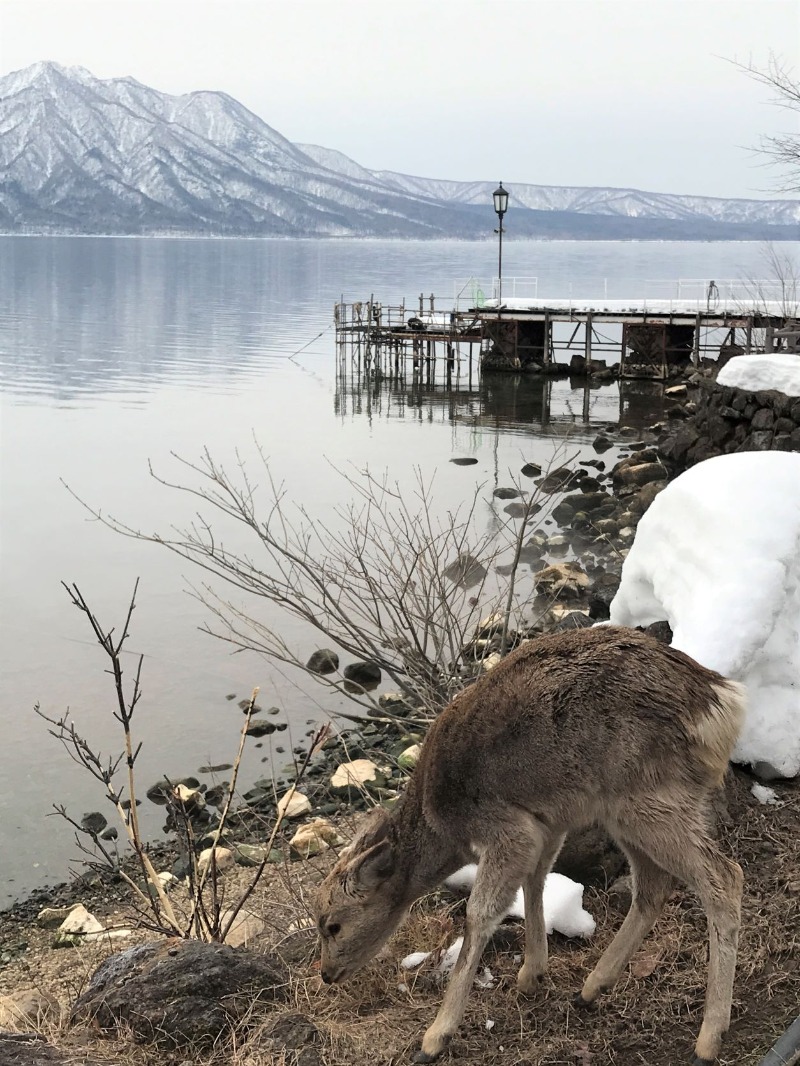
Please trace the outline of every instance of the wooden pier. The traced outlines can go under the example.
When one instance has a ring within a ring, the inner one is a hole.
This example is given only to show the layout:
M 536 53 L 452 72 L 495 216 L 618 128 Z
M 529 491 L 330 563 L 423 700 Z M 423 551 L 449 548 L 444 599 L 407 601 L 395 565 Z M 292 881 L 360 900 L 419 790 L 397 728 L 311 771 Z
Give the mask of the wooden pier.
M 523 372 L 547 375 L 564 374 L 595 379 L 636 378 L 666 380 L 701 362 L 754 351 L 798 349 L 797 294 L 780 293 L 776 300 L 766 283 L 750 283 L 744 292 L 741 283 L 697 280 L 658 283 L 667 291 L 633 298 L 588 298 L 517 295 L 519 279 L 503 279 L 503 287 L 513 295 L 501 300 L 496 278 L 491 299 L 446 301 L 422 294 L 413 306 L 384 304 L 372 296 L 364 302 L 339 301 L 334 308 L 339 372 L 374 379 L 415 377 L 432 386 L 440 379 L 445 386 L 483 371 Z M 482 290 L 473 284 L 471 295 Z

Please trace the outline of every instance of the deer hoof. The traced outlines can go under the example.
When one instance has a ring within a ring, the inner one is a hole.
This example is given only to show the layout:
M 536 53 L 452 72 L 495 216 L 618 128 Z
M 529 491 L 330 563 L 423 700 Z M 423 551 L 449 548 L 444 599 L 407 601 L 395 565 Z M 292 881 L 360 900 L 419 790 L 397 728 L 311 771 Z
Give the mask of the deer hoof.
M 588 1000 L 584 998 L 581 992 L 577 992 L 572 999 L 572 1004 L 577 1008 L 583 1010 L 591 1010 L 596 1008 L 596 1000 Z

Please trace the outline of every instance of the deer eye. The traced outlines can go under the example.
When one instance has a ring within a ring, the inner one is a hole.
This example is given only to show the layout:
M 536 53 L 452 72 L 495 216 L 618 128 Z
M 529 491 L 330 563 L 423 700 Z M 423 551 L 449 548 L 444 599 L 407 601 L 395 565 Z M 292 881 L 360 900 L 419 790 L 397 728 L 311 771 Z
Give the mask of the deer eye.
M 328 924 L 325 931 L 327 936 L 333 937 L 337 936 L 341 930 L 341 925 L 335 922 Z

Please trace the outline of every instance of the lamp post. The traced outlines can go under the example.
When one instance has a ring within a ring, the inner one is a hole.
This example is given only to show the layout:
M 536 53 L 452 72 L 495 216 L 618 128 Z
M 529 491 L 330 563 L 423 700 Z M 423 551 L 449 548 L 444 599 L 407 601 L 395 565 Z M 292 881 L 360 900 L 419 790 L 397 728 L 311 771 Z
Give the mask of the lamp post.
M 496 231 L 499 236 L 498 281 L 498 319 L 500 316 L 500 312 L 502 301 L 502 252 L 503 224 L 503 217 L 507 210 L 509 193 L 503 188 L 502 181 L 493 193 L 493 200 L 494 208 L 499 220 L 499 226 Z

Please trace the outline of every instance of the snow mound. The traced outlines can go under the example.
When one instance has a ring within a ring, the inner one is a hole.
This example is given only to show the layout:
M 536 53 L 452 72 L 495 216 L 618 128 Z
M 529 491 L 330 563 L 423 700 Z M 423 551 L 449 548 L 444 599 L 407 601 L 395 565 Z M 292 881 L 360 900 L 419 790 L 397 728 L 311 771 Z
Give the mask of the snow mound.
M 793 397 L 800 397 L 800 356 L 789 353 L 772 353 L 770 354 L 753 354 L 731 358 L 717 375 L 717 384 L 723 386 L 732 386 L 749 391 L 776 390 Z
M 543 894 L 544 919 L 547 934 L 556 931 L 567 936 L 589 937 L 595 932 L 596 924 L 592 916 L 582 906 L 584 886 L 561 874 L 551 873 L 546 878 Z M 446 880 L 445 884 L 449 889 L 457 891 L 469 891 L 474 886 L 477 864 L 468 864 L 457 871 Z M 524 899 L 521 887 L 517 892 L 514 902 L 506 913 L 506 917 L 524 918 Z
M 774 451 L 737 453 L 709 459 L 686 471 L 661 492 L 641 519 L 631 550 L 623 566 L 621 584 L 609 610 L 612 624 L 643 626 L 667 618 L 674 634 L 672 643 L 704 665 L 747 685 L 749 705 L 745 725 L 734 753 L 735 761 L 754 764 L 765 761 L 786 777 L 800 773 L 800 454 Z

